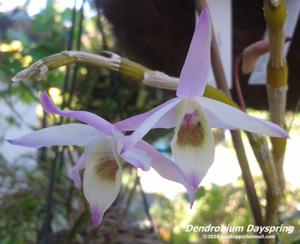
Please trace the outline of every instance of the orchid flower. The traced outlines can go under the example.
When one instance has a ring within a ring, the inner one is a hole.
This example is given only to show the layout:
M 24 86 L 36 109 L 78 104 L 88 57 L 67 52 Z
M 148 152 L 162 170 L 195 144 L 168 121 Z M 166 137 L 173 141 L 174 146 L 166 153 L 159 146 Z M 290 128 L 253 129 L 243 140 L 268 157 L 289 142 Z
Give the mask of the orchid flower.
M 120 150 L 125 136 L 112 124 L 100 117 L 92 113 L 84 111 L 59 110 L 47 94 L 43 93 L 41 97 L 41 102 L 45 111 L 78 120 L 86 124 L 72 123 L 50 127 L 36 131 L 22 137 L 8 141 L 9 143 L 33 148 L 47 147 L 57 145 L 73 145 L 86 148 L 76 164 L 72 169 L 70 175 L 77 187 L 81 187 L 81 181 L 79 171 L 85 168 L 83 179 L 83 192 L 90 205 L 92 220 L 95 226 L 100 225 L 104 213 L 111 205 L 116 198 L 119 192 L 121 184 L 121 177 L 122 167 L 125 161 L 131 164 L 135 167 L 147 170 L 152 166 L 161 176 L 169 180 L 182 184 L 189 192 L 191 207 L 194 200 L 194 192 L 186 177 L 177 165 L 162 155 L 150 145 L 144 141 L 140 141 L 132 148 L 121 154 Z
M 210 64 L 211 22 L 207 8 L 201 14 L 195 30 L 181 74 L 176 94 L 178 96 L 147 112 L 117 123 L 115 126 L 121 130 L 135 130 L 124 142 L 121 152 L 125 152 L 137 143 L 147 132 L 153 128 L 175 128 L 175 133 L 171 143 L 172 152 L 175 162 L 184 172 L 195 190 L 196 190 L 214 160 L 215 144 L 211 128 L 219 128 L 235 130 L 242 129 L 255 133 L 268 135 L 274 137 L 288 137 L 288 133 L 278 126 L 270 122 L 250 116 L 243 112 L 226 104 L 203 96 L 204 91 L 209 72 Z

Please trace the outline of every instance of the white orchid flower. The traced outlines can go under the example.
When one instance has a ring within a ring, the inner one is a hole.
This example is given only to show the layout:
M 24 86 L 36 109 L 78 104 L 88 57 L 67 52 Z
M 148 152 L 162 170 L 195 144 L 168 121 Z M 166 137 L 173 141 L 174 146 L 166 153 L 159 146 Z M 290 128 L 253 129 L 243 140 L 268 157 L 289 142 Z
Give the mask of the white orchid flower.
M 86 148 L 77 163 L 72 169 L 70 175 L 77 187 L 81 187 L 80 170 L 84 169 L 83 186 L 83 190 L 85 197 L 90 205 L 92 220 L 95 226 L 100 225 L 104 213 L 111 205 L 116 198 L 120 190 L 121 182 L 122 166 L 126 161 L 136 167 L 147 171 L 151 166 L 163 177 L 167 179 L 181 184 L 187 189 L 190 199 L 191 207 L 194 200 L 194 191 L 184 174 L 178 166 L 154 149 L 151 145 L 144 141 L 137 142 L 134 147 L 122 153 L 120 151 L 120 145 L 122 145 L 125 137 L 115 126 L 102 118 L 92 113 L 84 111 L 59 110 L 47 94 L 43 93 L 41 97 L 41 102 L 46 112 L 60 115 L 78 120 L 86 124 L 73 123 L 55 126 L 39 130 L 19 138 L 7 141 L 12 144 L 33 148 L 37 148 L 64 145 L 72 145 Z

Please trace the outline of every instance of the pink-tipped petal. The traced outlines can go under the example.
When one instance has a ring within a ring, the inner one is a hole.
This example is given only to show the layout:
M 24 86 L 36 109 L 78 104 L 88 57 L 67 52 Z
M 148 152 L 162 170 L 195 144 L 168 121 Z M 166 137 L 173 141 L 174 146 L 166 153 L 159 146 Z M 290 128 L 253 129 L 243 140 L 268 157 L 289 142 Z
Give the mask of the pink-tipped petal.
M 57 145 L 67 145 L 84 146 L 91 140 L 96 136 L 100 136 L 99 132 L 89 125 L 79 124 L 69 123 L 71 124 L 67 124 L 56 126 L 50 127 L 43 129 L 35 131 L 24 136 L 16 139 L 6 140 L 11 144 L 18 145 L 26 147 L 35 148 L 47 147 Z
M 109 122 L 97 115 L 89 112 L 84 111 L 62 110 L 58 109 L 58 108 L 47 94 L 47 93 L 43 92 L 40 98 L 41 103 L 44 109 L 47 113 L 52 113 L 67 117 L 72 118 L 87 124 L 93 127 L 105 135 L 111 135 L 111 131 L 113 127 L 113 125 L 109 123 Z
M 115 126 L 117 128 L 121 131 L 132 131 L 136 129 L 149 117 L 166 105 L 173 102 L 173 100 L 170 100 L 165 103 L 160 105 L 149 111 L 129 118 L 116 123 Z M 161 118 L 153 127 L 154 128 L 166 128 L 166 129 L 175 127 L 176 111 L 176 107 L 172 109 Z
M 198 187 L 202 180 L 202 177 L 201 179 L 197 172 L 193 172 L 195 173 L 191 173 L 191 175 L 189 177 L 189 181 L 191 184 L 195 192 L 196 190 L 197 192 Z
M 174 98 L 165 103 L 157 110 L 153 113 L 141 123 L 139 127 L 128 137 L 125 139 L 122 147 L 120 151 L 122 153 L 123 153 L 132 147 L 148 133 L 161 119 L 163 117 L 175 107 L 182 99 L 180 98 Z
M 269 121 L 263 120 L 249 115 L 233 107 L 221 102 L 207 98 L 203 97 L 199 99 L 200 105 L 204 108 L 204 112 L 207 110 L 216 117 L 215 125 L 217 129 L 218 122 L 221 128 L 224 128 L 224 125 L 228 125 L 228 129 L 240 129 L 259 134 L 267 135 L 273 137 L 282 137 L 289 138 L 288 133 L 283 129 L 277 125 Z
M 103 213 L 101 209 L 97 208 L 97 206 L 93 206 L 89 207 L 91 208 L 91 215 L 92 221 L 94 226 L 97 227 L 101 224 L 103 217 Z
M 198 22 L 195 28 L 194 34 L 192 39 L 186 59 L 180 75 L 180 79 L 179 84 L 177 90 L 177 96 L 187 98 L 195 97 L 199 97 L 203 95 L 209 72 L 211 60 L 210 50 L 211 40 L 211 22 L 209 14 L 207 9 L 204 9 L 201 14 Z
M 151 167 L 157 171 L 162 177 L 168 180 L 176 182 L 184 186 L 186 189 L 188 193 L 190 200 L 190 206 L 192 206 L 194 201 L 194 190 L 184 173 L 181 170 L 176 164 L 164 156 L 159 152 L 152 146 L 146 142 L 144 141 L 139 141 L 136 146 L 137 148 L 146 152 L 151 159 Z
M 97 139 L 91 142 L 86 146 L 84 154 L 85 154 L 86 168 L 85 166 L 83 181 L 83 192 L 85 197 L 90 205 L 91 209 L 92 220 L 95 226 L 99 226 L 102 220 L 102 217 L 105 212 L 112 204 L 116 198 L 119 192 L 121 184 L 121 166 L 118 158 L 113 157 L 115 156 L 111 148 L 111 137 L 106 137 L 108 138 Z
M 75 166 L 70 170 L 69 175 L 71 179 L 72 179 L 74 183 L 77 188 L 81 188 L 81 181 L 80 174 L 80 170 L 84 169 L 86 164 L 85 155 L 86 154 L 82 154 L 79 158 Z

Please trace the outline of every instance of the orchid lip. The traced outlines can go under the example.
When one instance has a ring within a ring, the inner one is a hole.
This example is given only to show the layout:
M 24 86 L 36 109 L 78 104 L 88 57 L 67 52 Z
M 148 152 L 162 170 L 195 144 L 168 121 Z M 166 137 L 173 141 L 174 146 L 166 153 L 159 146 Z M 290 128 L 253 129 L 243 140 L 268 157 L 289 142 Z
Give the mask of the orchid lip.
M 184 117 L 183 122 L 184 120 L 184 125 L 187 126 L 191 125 L 195 119 L 199 114 L 199 113 L 196 109 L 194 112 L 186 114 Z

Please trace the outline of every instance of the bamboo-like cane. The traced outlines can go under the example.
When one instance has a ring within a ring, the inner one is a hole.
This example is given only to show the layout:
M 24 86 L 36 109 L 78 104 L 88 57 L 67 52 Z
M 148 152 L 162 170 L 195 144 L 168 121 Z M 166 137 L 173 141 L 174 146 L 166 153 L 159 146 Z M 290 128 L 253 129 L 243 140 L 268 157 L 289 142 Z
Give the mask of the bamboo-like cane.
M 266 184 L 266 198 L 267 200 L 265 218 L 264 224 L 267 226 L 275 225 L 275 221 L 277 217 L 277 210 L 279 202 L 281 197 L 277 174 L 276 169 L 271 151 L 269 149 L 267 139 L 265 136 L 260 135 L 251 133 L 246 133 L 251 146 L 261 170 Z M 241 57 L 239 56 L 236 60 L 234 66 L 234 80 L 240 102 L 241 109 L 246 112 L 246 105 L 242 93 L 239 82 L 239 68 Z
M 269 105 L 271 120 L 282 127 L 285 127 L 285 117 L 286 97 L 288 85 L 288 69 L 284 53 L 285 31 L 284 31 L 286 19 L 286 5 L 285 0 L 278 1 L 264 0 L 264 12 L 267 25 L 270 47 L 270 56 L 267 67 L 267 88 Z M 283 194 L 285 186 L 285 181 L 283 169 L 284 158 L 286 146 L 286 139 L 273 138 L 271 139 L 272 145 L 272 151 L 276 168 L 281 194 Z M 273 221 L 275 225 L 278 221 L 274 219 Z
M 11 80 L 15 83 L 31 78 L 33 76 L 40 76 L 40 78 L 50 71 L 65 65 L 69 65 L 78 63 L 83 65 L 109 69 L 129 77 L 134 80 L 143 82 L 147 86 L 171 90 L 176 90 L 178 85 L 179 80 L 178 78 L 169 76 L 161 72 L 151 70 L 137 63 L 111 52 L 105 52 L 105 56 L 81 51 L 65 51 L 40 59 L 25 69 L 17 73 Z M 238 108 L 238 105 L 229 98 L 221 91 L 209 85 L 207 85 L 205 89 L 204 96 L 223 102 L 231 106 Z

